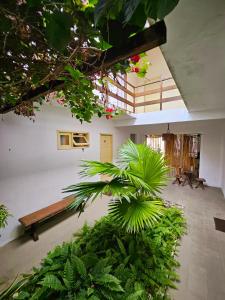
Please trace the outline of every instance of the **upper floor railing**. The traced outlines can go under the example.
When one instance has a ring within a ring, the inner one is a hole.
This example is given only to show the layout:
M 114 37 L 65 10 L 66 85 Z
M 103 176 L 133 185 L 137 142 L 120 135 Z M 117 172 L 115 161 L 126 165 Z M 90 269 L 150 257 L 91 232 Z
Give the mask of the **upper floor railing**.
M 158 80 L 153 82 L 148 82 L 139 86 L 135 86 L 126 80 L 128 78 L 118 75 L 115 79 L 109 78 L 105 79 L 107 80 L 106 89 L 99 86 L 95 87 L 100 93 L 104 93 L 106 96 L 106 100 L 109 106 L 113 106 L 118 107 L 130 113 L 142 113 L 147 112 L 164 110 L 168 109 L 185 107 L 184 103 L 174 80 L 172 77 Z

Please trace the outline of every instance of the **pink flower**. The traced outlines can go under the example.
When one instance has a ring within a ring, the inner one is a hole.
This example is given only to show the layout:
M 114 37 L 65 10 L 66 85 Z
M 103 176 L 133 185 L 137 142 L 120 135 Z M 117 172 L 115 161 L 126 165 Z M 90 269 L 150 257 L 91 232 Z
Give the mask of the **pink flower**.
M 85 6 L 87 6 L 89 3 L 89 1 L 87 0 L 81 0 L 82 4 Z
M 64 100 L 62 99 L 57 99 L 57 103 L 61 105 L 65 104 L 64 103 Z

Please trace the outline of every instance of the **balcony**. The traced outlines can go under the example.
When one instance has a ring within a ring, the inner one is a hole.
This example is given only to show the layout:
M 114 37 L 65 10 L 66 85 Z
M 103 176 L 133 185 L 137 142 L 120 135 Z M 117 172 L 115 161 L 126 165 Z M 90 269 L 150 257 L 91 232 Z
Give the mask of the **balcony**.
M 141 85 L 135 86 L 128 81 L 126 76 L 119 75 L 115 78 L 110 77 L 106 78 L 106 83 L 104 88 L 98 85 L 96 86 L 97 94 L 99 95 L 104 94 L 105 96 L 103 102 L 108 105 L 106 106 L 119 108 L 123 110 L 127 113 L 142 113 L 149 112 L 166 110 L 171 109 L 184 108 L 186 107 L 184 103 L 178 88 L 173 78 L 171 77 L 148 82 Z

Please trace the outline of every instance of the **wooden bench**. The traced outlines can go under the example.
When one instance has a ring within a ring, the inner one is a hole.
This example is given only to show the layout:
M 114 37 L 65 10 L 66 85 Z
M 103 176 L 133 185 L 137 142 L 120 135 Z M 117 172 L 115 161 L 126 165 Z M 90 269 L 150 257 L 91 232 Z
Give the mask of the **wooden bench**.
M 25 230 L 30 230 L 31 235 L 34 241 L 37 241 L 39 237 L 38 238 L 38 234 L 36 230 L 38 224 L 59 214 L 66 210 L 70 204 L 74 201 L 74 196 L 71 195 L 53 204 L 34 212 L 23 217 L 19 219 L 19 221 L 25 228 Z

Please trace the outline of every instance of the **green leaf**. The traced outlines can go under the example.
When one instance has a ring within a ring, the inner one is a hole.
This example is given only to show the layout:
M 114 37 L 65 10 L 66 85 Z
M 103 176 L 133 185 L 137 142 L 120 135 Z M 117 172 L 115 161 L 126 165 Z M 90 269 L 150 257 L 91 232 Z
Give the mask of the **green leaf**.
M 176 6 L 178 4 L 179 0 L 157 0 L 155 1 L 145 1 L 145 11 L 148 17 L 150 17 L 154 19 L 154 20 L 166 18 L 164 17 L 169 14 Z
M 12 23 L 9 18 L 7 18 L 4 16 L 3 15 L 0 19 L 0 28 L 2 32 L 6 32 L 10 30 L 12 26 Z
M 141 2 L 141 0 L 128 0 L 130 1 L 126 1 L 124 11 L 125 18 L 124 19 L 124 23 L 128 23 L 132 17 L 135 11 Z
M 106 274 L 102 275 L 99 279 L 98 277 L 98 280 L 96 280 L 97 283 L 105 286 L 109 288 L 110 290 L 115 291 L 122 292 L 124 291 L 120 284 L 120 280 L 114 276 L 110 274 Z
M 126 258 L 127 254 L 127 253 L 125 248 L 122 242 L 119 238 L 117 238 L 117 242 L 121 252 Z
M 111 19 L 115 19 L 119 14 L 120 10 L 122 9 L 123 1 L 119 0 L 99 0 L 98 3 L 95 8 L 94 15 L 94 21 L 96 26 L 100 21 L 102 18 L 107 19 L 110 17 Z
M 158 0 L 157 11 L 157 15 L 159 19 L 161 19 L 165 18 L 165 16 L 169 14 L 177 5 L 179 1 L 180 0 Z
M 87 290 L 87 295 L 89 296 L 94 293 L 94 289 L 89 287 Z
M 83 74 L 77 69 L 72 68 L 70 65 L 66 65 L 68 66 L 65 66 L 65 70 L 69 72 L 73 79 L 76 80 L 80 78 L 81 77 L 83 77 Z
M 44 278 L 40 283 L 42 286 L 47 287 L 54 290 L 59 291 L 65 290 L 64 289 L 64 288 L 61 282 L 55 275 L 51 274 L 47 274 Z
M 24 291 L 23 291 L 21 292 L 20 292 L 16 298 L 17 299 L 21 299 L 19 300 L 26 299 L 30 299 L 30 294 L 28 292 Z
M 46 37 L 48 42 L 50 46 L 60 51 L 64 49 L 70 41 L 71 37 L 71 32 L 70 28 L 72 27 L 73 23 L 72 17 L 70 14 L 63 12 L 58 12 L 58 11 L 53 14 L 47 13 L 45 13 L 46 29 Z
M 87 271 L 83 261 L 78 257 L 77 256 L 73 256 L 72 259 L 73 266 L 75 267 L 77 271 L 82 277 L 86 277 L 87 273 Z
M 65 281 L 64 281 L 66 286 L 68 287 L 66 288 L 71 288 L 74 284 L 74 271 L 69 259 L 66 262 L 64 269 L 64 277 Z

